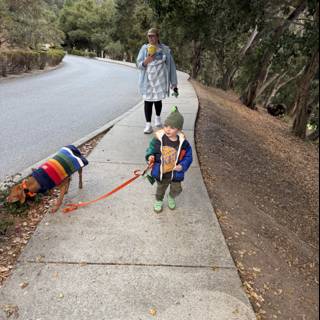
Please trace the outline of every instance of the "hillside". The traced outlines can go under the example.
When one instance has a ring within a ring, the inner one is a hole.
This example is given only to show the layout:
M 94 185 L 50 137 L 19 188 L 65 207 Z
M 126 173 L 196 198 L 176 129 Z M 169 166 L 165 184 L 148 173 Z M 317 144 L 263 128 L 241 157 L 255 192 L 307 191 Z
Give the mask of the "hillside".
M 212 203 L 215 208 L 231 252 L 236 262 L 245 287 L 258 314 L 264 319 L 318 319 L 318 221 L 319 153 L 315 145 L 293 137 L 288 124 L 282 120 L 270 116 L 262 108 L 255 112 L 243 106 L 235 94 L 193 83 L 200 100 L 200 111 L 197 127 L 196 140 L 202 171 Z

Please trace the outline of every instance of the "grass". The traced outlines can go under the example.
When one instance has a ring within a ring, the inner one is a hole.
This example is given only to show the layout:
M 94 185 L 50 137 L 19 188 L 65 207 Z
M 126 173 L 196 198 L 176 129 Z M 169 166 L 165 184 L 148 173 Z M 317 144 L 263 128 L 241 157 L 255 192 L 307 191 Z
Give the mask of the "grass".
M 8 214 L 20 215 L 25 214 L 29 207 L 28 203 L 26 202 L 23 204 L 18 203 L 20 202 L 12 203 L 8 203 L 6 200 L 6 199 L 9 194 L 9 189 L 4 189 L 6 190 L 0 190 L 0 211 L 1 213 L 4 212 Z

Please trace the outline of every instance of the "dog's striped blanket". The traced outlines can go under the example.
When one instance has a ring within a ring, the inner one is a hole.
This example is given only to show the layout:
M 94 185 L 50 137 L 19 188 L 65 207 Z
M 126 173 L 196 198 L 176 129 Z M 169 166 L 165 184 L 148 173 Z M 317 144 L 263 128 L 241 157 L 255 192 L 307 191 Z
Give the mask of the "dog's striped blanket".
M 75 172 L 78 171 L 85 166 L 89 164 L 86 158 L 82 156 L 80 151 L 76 147 L 72 145 L 67 146 L 62 148 L 54 157 L 50 159 L 39 168 L 32 173 L 32 175 L 37 181 L 41 187 L 39 192 L 43 193 L 61 184 L 64 179 L 70 176 Z

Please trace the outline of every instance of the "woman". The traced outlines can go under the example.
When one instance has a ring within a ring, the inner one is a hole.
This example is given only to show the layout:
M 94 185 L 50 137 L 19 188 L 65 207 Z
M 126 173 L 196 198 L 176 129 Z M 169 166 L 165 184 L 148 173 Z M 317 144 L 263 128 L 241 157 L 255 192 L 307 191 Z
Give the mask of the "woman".
M 155 126 L 160 128 L 162 125 L 161 121 L 162 101 L 163 99 L 170 95 L 170 86 L 177 94 L 177 78 L 176 67 L 169 47 L 159 42 L 159 32 L 156 28 L 152 28 L 147 32 L 148 44 L 144 44 L 141 48 L 137 60 L 137 66 L 140 70 L 139 85 L 140 92 L 144 100 L 146 124 L 144 131 L 145 135 L 154 132 L 151 124 L 152 114 L 152 108 L 154 103 L 156 109 Z

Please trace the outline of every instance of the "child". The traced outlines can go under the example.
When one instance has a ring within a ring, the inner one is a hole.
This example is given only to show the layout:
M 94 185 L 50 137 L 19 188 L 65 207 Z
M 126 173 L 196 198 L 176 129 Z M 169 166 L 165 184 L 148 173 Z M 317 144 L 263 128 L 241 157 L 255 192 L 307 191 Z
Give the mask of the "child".
M 183 117 L 176 107 L 174 107 L 171 113 L 164 122 L 164 129 L 157 131 L 147 150 L 146 159 L 151 166 L 153 163 L 152 175 L 157 181 L 156 200 L 154 204 L 154 211 L 159 214 L 163 208 L 163 200 L 166 191 L 170 184 L 170 191 L 168 197 L 168 205 L 171 210 L 176 209 L 176 204 L 175 199 L 182 191 L 181 183 L 184 179 L 185 172 L 188 170 L 192 162 L 192 149 L 190 145 L 182 131 L 184 121 Z

